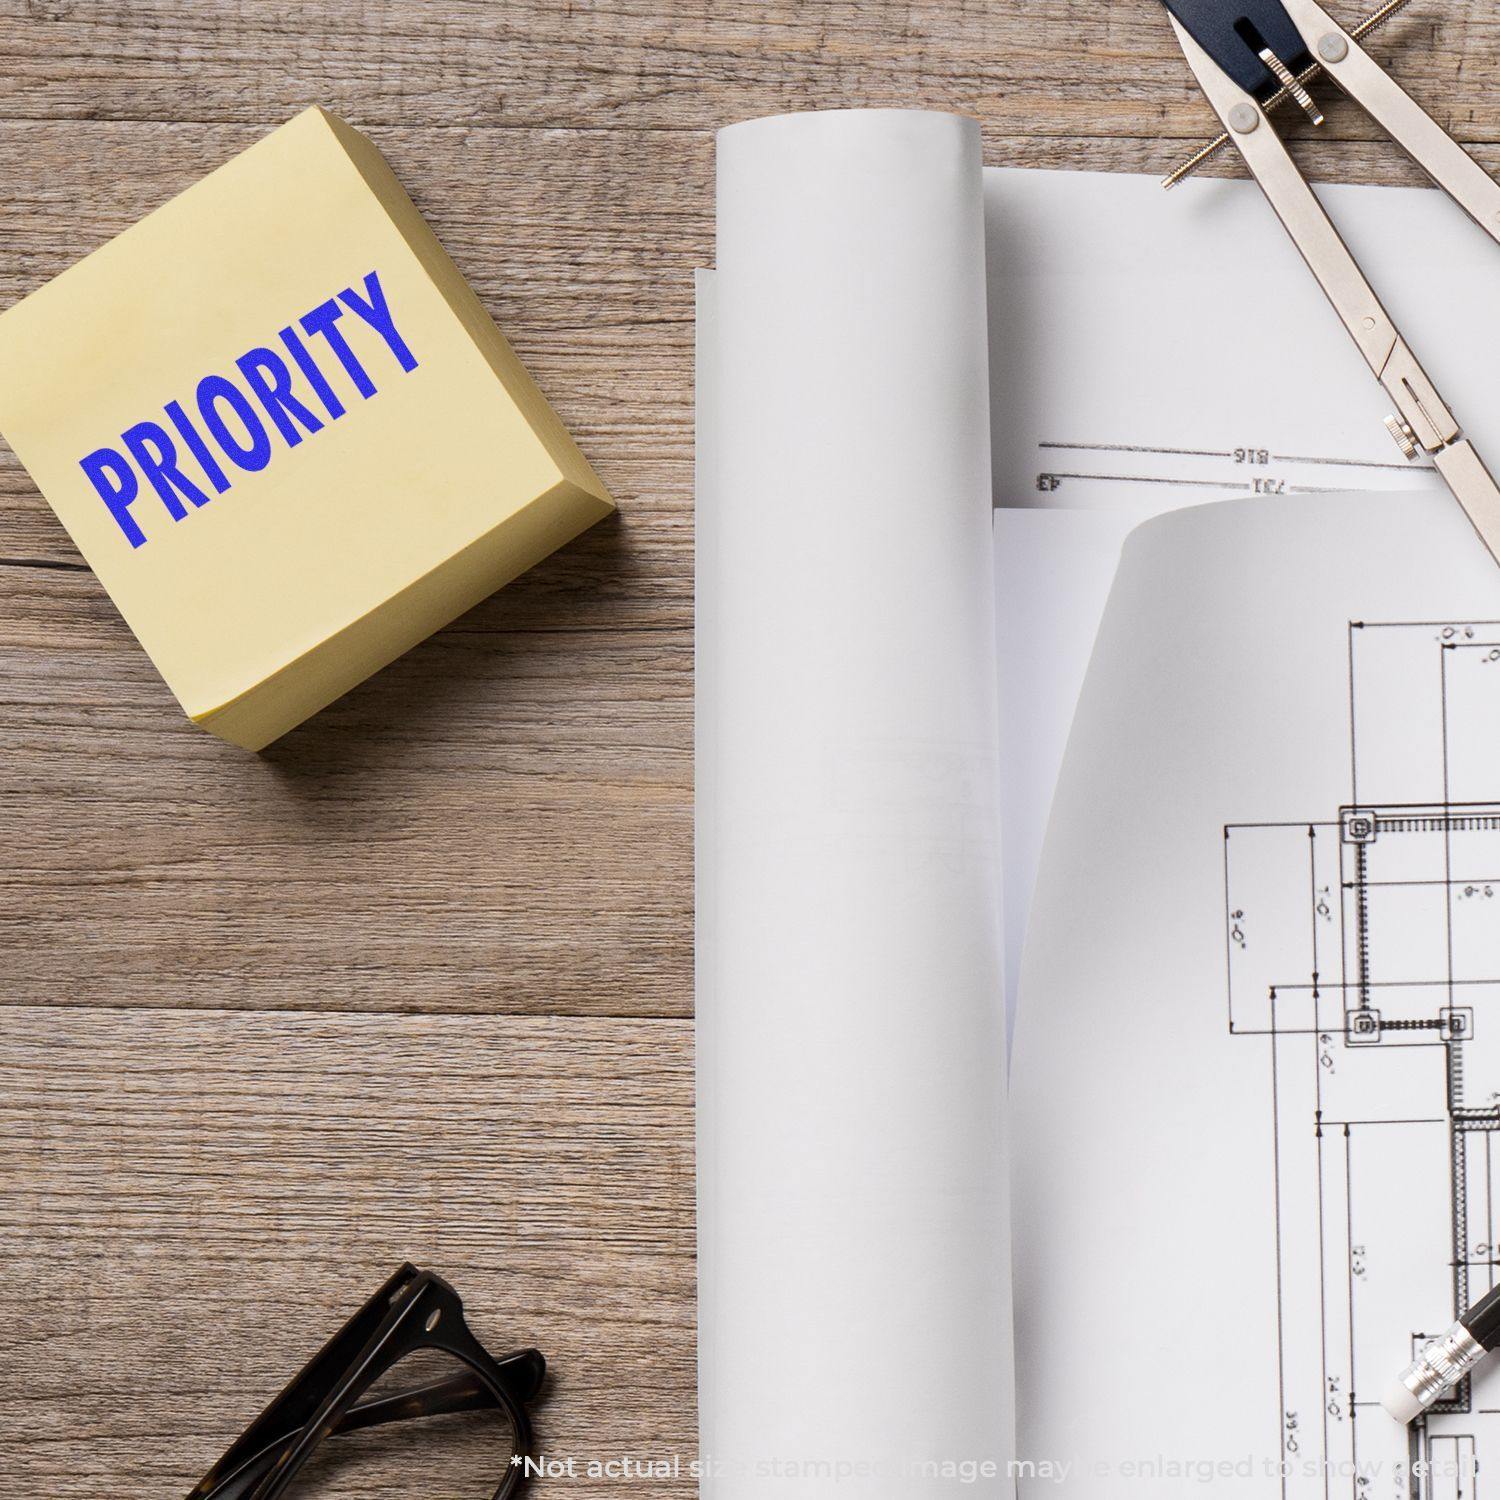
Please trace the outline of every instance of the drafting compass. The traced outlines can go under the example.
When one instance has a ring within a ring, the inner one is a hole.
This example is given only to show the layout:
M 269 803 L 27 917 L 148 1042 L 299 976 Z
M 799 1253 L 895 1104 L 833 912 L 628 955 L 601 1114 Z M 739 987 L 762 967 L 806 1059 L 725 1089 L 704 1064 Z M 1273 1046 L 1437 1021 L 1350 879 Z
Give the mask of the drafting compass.
M 1171 187 L 1227 141 L 1233 142 L 1395 409 L 1385 423 L 1408 460 L 1427 453 L 1493 556 L 1500 563 L 1500 489 L 1396 327 L 1273 126 L 1269 112 L 1286 99 L 1295 100 L 1316 126 L 1324 118 L 1305 85 L 1324 75 L 1356 102 L 1490 236 L 1500 243 L 1500 185 L 1362 49 L 1358 40 L 1407 2 L 1394 0 L 1349 32 L 1312 0 L 1164 0 L 1189 65 L 1224 126 L 1226 133 L 1165 180 Z

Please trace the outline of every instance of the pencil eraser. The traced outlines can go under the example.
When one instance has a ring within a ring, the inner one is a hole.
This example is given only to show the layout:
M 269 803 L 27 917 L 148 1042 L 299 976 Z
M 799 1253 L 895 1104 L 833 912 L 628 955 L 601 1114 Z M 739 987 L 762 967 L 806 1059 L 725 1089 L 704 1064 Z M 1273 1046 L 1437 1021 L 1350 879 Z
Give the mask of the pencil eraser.
M 1423 1411 L 1423 1405 L 1406 1384 L 1398 1378 L 1389 1384 L 1382 1397 L 1382 1405 L 1389 1415 L 1400 1424 L 1407 1425 Z
M 335 116 L 314 107 L 274 131 L 0 316 L 0 428 L 193 722 L 248 750 L 263 747 L 611 511 L 610 497 L 372 143 Z

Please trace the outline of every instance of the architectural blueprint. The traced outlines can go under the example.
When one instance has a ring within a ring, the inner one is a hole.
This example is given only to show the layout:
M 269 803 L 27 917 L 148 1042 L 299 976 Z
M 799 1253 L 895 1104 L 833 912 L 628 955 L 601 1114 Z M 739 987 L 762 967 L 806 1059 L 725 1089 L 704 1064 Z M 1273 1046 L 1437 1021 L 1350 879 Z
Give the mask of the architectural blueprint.
M 1348 626 L 1349 795 L 1343 807 L 1288 808 L 1289 822 L 1228 825 L 1224 838 L 1230 1046 L 1269 1038 L 1270 1064 L 1265 1104 L 1273 1123 L 1277 1331 L 1277 1403 L 1284 1456 L 1319 1460 L 1290 1465 L 1281 1492 L 1289 1496 L 1400 1496 L 1410 1500 L 1467 1500 L 1500 1489 L 1500 1402 L 1466 1380 L 1411 1428 L 1399 1428 L 1379 1410 L 1378 1395 L 1417 1344 L 1441 1331 L 1497 1280 L 1500 1229 L 1500 775 L 1500 622 L 1355 622 Z
M 1500 1500 L 1500 1360 L 1490 1360 L 1415 1428 L 1391 1420 L 1379 1400 L 1422 1336 L 1440 1333 L 1500 1275 L 1500 620 L 1500 574 L 1456 506 L 1437 495 L 1265 496 L 1184 510 L 1145 523 L 1127 542 L 1068 747 L 1028 933 L 1012 1072 L 1019 1453 L 1077 1463 L 1062 1491 L 1087 1500 Z M 1040 1483 L 1021 1484 L 1022 1500 L 1057 1493 Z

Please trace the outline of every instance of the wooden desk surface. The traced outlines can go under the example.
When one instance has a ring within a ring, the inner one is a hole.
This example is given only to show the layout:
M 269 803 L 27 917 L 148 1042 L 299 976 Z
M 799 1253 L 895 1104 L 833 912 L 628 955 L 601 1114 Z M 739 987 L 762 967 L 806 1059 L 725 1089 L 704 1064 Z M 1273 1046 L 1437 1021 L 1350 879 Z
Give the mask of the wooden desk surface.
M 373 136 L 618 497 L 622 512 L 256 759 L 191 728 L 16 462 L 0 455 L 0 1265 L 0 1462 L 7 1494 L 53 1499 L 180 1494 L 335 1323 L 405 1257 L 447 1272 L 492 1344 L 537 1342 L 558 1375 L 541 1426 L 545 1447 L 585 1455 L 692 1453 L 694 1430 L 691 907 L 692 277 L 712 256 L 712 129 L 733 119 L 794 108 L 887 104 L 965 111 L 981 119 L 991 162 L 1163 170 L 1209 123 L 1154 0 L 770 0 L 506 0 L 255 0 L 0 0 L 0 306 L 31 290 L 307 103 L 327 105 Z M 1500 31 L 1487 4 L 1416 2 L 1375 47 L 1492 169 L 1500 140 Z M 1325 176 L 1413 178 L 1344 107 L 1303 158 Z M 396 1467 L 378 1481 L 345 1474 L 339 1494 L 404 1496 Z M 633 1486 L 642 1495 L 692 1494 L 686 1478 Z M 547 1492 L 619 1493 L 620 1483 L 573 1481 Z

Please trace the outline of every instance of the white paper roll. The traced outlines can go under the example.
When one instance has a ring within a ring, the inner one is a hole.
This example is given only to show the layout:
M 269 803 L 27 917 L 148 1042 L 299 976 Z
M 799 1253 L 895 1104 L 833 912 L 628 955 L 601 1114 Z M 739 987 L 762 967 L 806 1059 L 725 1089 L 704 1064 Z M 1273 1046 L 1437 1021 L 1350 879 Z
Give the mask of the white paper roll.
M 700 350 L 698 932 L 700 1391 L 703 1493 L 712 1500 L 809 1496 L 910 1497 L 953 1493 L 955 1477 L 982 1493 L 1006 1493 L 1013 1413 L 1004 1113 L 1005 1075 L 984 258 L 979 134 L 973 122 L 936 113 L 850 110 L 736 124 L 718 136 L 718 272 L 707 280 Z

